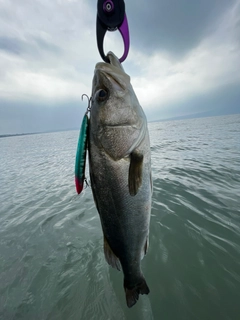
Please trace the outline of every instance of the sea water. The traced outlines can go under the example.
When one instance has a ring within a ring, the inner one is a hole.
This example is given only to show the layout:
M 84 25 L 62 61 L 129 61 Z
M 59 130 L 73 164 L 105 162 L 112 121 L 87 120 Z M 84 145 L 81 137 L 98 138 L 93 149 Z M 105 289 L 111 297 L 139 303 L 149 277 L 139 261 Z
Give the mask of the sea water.
M 85 188 L 80 196 L 76 195 L 74 180 L 75 156 L 79 131 L 73 131 L 39 134 L 4 138 L 0 138 L 0 319 L 48 320 L 88 320 L 92 319 L 101 320 L 125 319 L 134 320 L 144 319 L 167 320 L 195 319 L 204 320 L 240 320 L 240 115 L 196 119 L 149 123 L 152 156 L 153 194 L 149 250 L 142 262 L 142 269 L 150 289 L 150 295 L 140 296 L 136 305 L 129 310 L 126 305 L 122 273 L 108 266 L 104 258 L 102 233 L 98 214 L 93 199 L 90 187 Z

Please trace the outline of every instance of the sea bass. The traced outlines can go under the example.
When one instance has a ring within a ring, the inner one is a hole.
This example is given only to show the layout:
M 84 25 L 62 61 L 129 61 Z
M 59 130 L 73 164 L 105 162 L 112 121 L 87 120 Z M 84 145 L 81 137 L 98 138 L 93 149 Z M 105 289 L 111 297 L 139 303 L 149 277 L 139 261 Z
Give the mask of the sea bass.
M 88 143 L 90 176 L 93 195 L 100 217 L 104 238 L 104 251 L 107 262 L 113 267 L 119 270 L 123 269 L 124 277 L 124 285 L 128 307 L 132 307 L 137 301 L 140 294 L 149 294 L 149 289 L 141 270 L 141 260 L 147 252 L 151 206 L 152 188 L 150 146 L 146 117 L 130 83 L 130 78 L 125 72 L 117 57 L 110 51 L 108 55 L 110 63 L 101 62 L 96 64 L 92 87 L 92 102 L 89 127 L 89 138 Z

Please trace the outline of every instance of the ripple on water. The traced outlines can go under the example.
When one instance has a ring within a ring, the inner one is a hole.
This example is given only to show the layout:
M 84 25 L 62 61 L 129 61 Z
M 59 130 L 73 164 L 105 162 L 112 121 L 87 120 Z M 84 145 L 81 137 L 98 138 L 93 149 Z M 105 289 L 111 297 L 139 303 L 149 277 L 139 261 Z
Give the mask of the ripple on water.
M 240 295 L 240 215 L 239 209 L 240 179 L 239 116 L 154 123 L 149 124 L 151 142 L 153 181 L 153 200 L 148 253 L 142 261 L 142 269 L 151 291 L 150 296 L 141 296 L 136 306 L 130 310 L 126 308 L 122 273 L 109 268 L 104 258 L 102 234 L 100 220 L 92 197 L 90 188 L 86 188 L 80 196 L 76 196 L 74 182 L 74 164 L 77 141 L 79 132 L 67 132 L 1 139 L 0 183 L 1 187 L 0 204 L 0 319 L 57 319 L 127 319 L 131 320 L 166 319 L 198 319 L 203 320 L 238 319 Z

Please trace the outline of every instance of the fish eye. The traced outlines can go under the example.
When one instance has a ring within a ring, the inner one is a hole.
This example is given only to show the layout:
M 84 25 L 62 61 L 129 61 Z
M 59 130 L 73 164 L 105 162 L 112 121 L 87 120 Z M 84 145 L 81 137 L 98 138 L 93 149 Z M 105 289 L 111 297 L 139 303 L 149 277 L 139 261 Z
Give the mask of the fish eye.
M 100 101 L 104 101 L 107 97 L 107 91 L 103 90 L 105 89 L 101 89 L 97 91 L 96 94 L 96 98 Z

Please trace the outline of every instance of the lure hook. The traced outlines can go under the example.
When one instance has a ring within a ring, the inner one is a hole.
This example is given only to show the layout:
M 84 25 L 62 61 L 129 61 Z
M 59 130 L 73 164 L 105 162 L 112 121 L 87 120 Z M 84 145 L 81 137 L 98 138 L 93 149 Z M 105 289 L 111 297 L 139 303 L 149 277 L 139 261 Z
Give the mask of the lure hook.
M 87 115 L 91 110 L 91 105 L 92 97 L 88 98 L 90 97 L 86 94 L 82 94 L 81 99 L 82 99 L 82 101 L 85 96 L 88 100 L 88 106 L 85 114 Z

